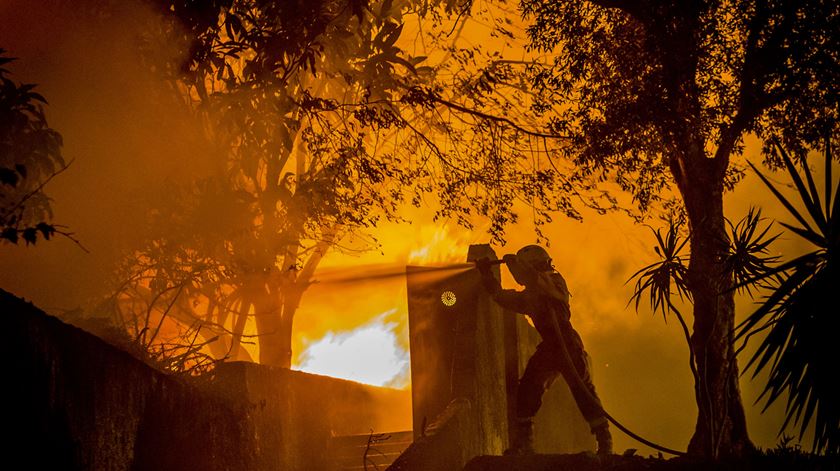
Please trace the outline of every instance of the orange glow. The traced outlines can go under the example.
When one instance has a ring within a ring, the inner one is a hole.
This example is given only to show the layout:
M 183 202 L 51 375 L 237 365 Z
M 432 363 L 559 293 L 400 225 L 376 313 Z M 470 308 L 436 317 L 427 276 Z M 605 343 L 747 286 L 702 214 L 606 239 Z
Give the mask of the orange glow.
M 396 312 L 396 308 L 379 316 L 371 322 L 348 332 L 340 333 L 328 332 L 324 337 L 309 344 L 301 356 L 301 364 L 296 368 L 302 371 L 351 380 L 371 385 L 404 388 L 408 386 L 409 376 L 409 353 L 400 346 L 394 330 L 398 324 L 385 322 L 385 317 Z
M 465 262 L 470 243 L 474 243 L 463 237 L 456 237 L 450 231 L 447 226 L 425 226 L 420 228 L 420 235 L 425 245 L 417 246 L 409 251 L 408 258 L 409 264 L 416 264 L 421 265 L 448 262 Z M 462 235 L 470 236 L 471 234 L 465 231 L 461 231 Z
M 404 271 L 406 265 L 434 265 L 465 262 L 470 243 L 477 243 L 475 234 L 465 231 L 451 230 L 447 225 L 407 225 L 387 224 L 379 228 L 377 237 L 385 253 L 369 252 L 354 256 L 333 252 L 326 256 L 315 276 L 316 283 L 307 290 L 295 319 L 293 369 L 332 376 L 365 383 L 400 388 L 409 388 L 408 336 L 407 305 Z

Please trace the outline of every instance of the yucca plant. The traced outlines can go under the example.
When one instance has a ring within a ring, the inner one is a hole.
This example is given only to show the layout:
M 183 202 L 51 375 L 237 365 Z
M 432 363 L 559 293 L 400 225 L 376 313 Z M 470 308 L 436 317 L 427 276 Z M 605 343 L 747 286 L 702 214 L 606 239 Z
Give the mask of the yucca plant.
M 662 229 L 651 229 L 658 244 L 653 248 L 660 260 L 642 268 L 632 275 L 629 281 L 636 279 L 635 289 L 630 302 L 634 302 L 637 312 L 644 294 L 648 292 L 650 305 L 654 313 L 660 311 L 666 321 L 666 315 L 669 310 L 678 313 L 672 301 L 672 296 L 676 295 L 681 299 L 690 299 L 690 294 L 687 288 L 686 278 L 688 269 L 684 261 L 688 257 L 682 253 L 689 239 L 681 235 L 682 222 L 672 219 L 669 223 L 666 234 L 662 235 Z
M 724 262 L 724 268 L 727 273 L 731 273 L 736 287 L 740 291 L 752 295 L 752 290 L 757 287 L 768 288 L 772 286 L 773 280 L 765 277 L 781 257 L 769 255 L 769 247 L 781 234 L 769 235 L 773 223 L 767 225 L 763 228 L 759 227 L 764 220 L 761 216 L 761 210 L 751 207 L 745 217 L 735 225 L 728 218 L 726 222 L 729 230 L 729 251 Z M 752 280 L 761 280 L 753 284 Z
M 689 350 L 689 362 L 696 386 L 699 380 L 697 371 L 694 350 L 692 346 L 690 332 L 684 317 L 672 301 L 674 294 L 681 300 L 686 299 L 690 301 L 691 297 L 687 284 L 687 278 L 688 268 L 686 264 L 688 256 L 683 252 L 690 238 L 681 235 L 682 221 L 670 219 L 666 234 L 662 235 L 662 229 L 651 229 L 658 244 L 653 248 L 660 260 L 642 268 L 632 275 L 628 282 L 636 280 L 633 294 L 629 302 L 634 303 L 637 313 L 644 294 L 648 293 L 648 301 L 654 314 L 658 312 L 662 312 L 663 320 L 667 321 L 667 313 L 672 312 L 677 318 L 682 328 Z
M 782 430 L 790 424 L 800 424 L 800 440 L 813 419 L 815 432 L 813 447 L 815 452 L 840 453 L 840 382 L 836 378 L 838 370 L 840 321 L 836 296 L 840 287 L 840 270 L 837 265 L 840 242 L 840 188 L 833 188 L 831 145 L 827 137 L 824 150 L 825 177 L 824 194 L 820 195 L 809 167 L 803 165 L 803 179 L 790 156 L 777 141 L 773 140 L 773 150 L 784 164 L 795 187 L 800 204 L 805 210 L 804 215 L 754 166 L 750 164 L 758 176 L 799 225 L 779 223 L 814 246 L 814 250 L 755 276 L 748 282 L 754 284 L 776 278 L 774 286 L 759 308 L 738 327 L 737 339 L 745 340 L 759 331 L 766 331 L 766 335 L 747 365 L 746 370 L 752 369 L 753 377 L 769 367 L 769 380 L 758 401 L 765 400 L 765 410 L 787 392 L 786 417 Z

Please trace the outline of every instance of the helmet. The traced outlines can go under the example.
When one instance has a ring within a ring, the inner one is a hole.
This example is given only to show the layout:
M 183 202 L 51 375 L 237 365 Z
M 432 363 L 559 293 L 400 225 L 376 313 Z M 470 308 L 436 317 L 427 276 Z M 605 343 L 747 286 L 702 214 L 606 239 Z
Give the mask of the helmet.
M 546 250 L 542 247 L 538 245 L 529 245 L 522 248 L 516 253 L 517 261 L 521 264 L 539 272 L 549 271 L 553 270 L 552 264 L 552 260 Z
M 504 258 L 512 275 L 517 282 L 542 294 L 568 304 L 570 296 L 564 279 L 559 273 L 555 272 L 551 258 L 543 247 L 536 245 L 528 245 L 519 250 L 515 256 L 507 255 Z
M 519 250 L 515 255 L 507 255 L 503 258 L 515 280 L 522 285 L 529 286 L 535 283 L 540 273 L 554 271 L 551 263 L 551 259 L 547 252 L 541 247 L 537 245 L 528 245 Z

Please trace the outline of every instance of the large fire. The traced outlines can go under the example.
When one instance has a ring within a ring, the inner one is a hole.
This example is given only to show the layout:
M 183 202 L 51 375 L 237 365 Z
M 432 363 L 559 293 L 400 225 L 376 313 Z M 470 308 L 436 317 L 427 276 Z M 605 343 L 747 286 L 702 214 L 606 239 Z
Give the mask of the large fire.
M 396 323 L 384 321 L 386 317 L 396 312 L 396 308 L 379 316 L 371 322 L 348 332 L 340 333 L 328 332 L 324 337 L 309 344 L 302 356 L 298 370 L 351 380 L 372 385 L 404 388 L 408 386 L 409 377 L 408 373 L 409 361 L 408 353 L 400 346 L 394 331 Z
M 298 347 L 301 353 L 296 357 L 295 369 L 374 385 L 398 388 L 410 387 L 410 376 L 407 331 L 407 305 L 404 272 L 406 265 L 427 265 L 464 262 L 469 244 L 474 242 L 465 235 L 453 234 L 446 226 L 410 228 L 410 232 L 401 226 L 380 239 L 384 253 L 395 253 L 394 259 L 382 264 L 382 259 L 334 256 L 324 262 L 325 268 L 316 277 L 322 284 L 313 286 L 301 306 L 298 331 L 303 339 Z M 357 283 L 352 282 L 352 277 L 358 277 Z M 370 313 L 382 313 L 372 318 Z M 364 264 L 373 261 L 376 265 Z

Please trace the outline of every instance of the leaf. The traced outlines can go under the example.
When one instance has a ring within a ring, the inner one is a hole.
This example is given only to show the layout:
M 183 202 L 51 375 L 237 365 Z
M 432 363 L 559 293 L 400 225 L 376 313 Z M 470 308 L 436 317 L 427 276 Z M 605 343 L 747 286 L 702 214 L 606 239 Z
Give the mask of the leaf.
M 384 44 L 383 50 L 386 47 L 390 47 L 394 45 L 399 38 L 403 30 L 404 24 L 400 24 L 395 28 L 391 32 L 387 34 L 383 41 L 383 46 Z
M 18 243 L 18 230 L 14 228 L 10 227 L 6 227 L 1 231 L 0 238 L 7 240 L 14 244 Z
M 416 70 L 412 63 L 408 61 L 403 58 L 396 55 L 391 56 L 387 56 L 386 59 L 388 62 L 397 63 L 407 68 L 408 70 L 416 75 Z
M 11 169 L 3 167 L 0 167 L 0 183 L 8 185 L 14 187 L 17 185 L 19 178 L 18 173 Z
M 777 153 L 783 160 L 788 170 L 788 172 L 797 189 L 799 197 L 810 214 L 812 218 L 823 232 L 826 228 L 826 221 L 819 205 L 819 201 L 818 194 L 815 202 L 814 197 L 805 186 L 792 160 L 774 137 L 773 140 Z M 812 189 L 816 192 L 810 173 L 808 166 L 804 165 L 804 171 Z
M 826 244 L 826 240 L 819 233 L 812 231 L 808 231 L 782 222 L 780 225 L 795 233 L 801 237 L 807 240 L 813 244 L 819 246 L 823 246 Z
M 45 240 L 49 240 L 56 231 L 55 227 L 52 225 L 44 222 L 40 222 L 34 227 L 39 231 L 40 231 Z
M 37 230 L 33 227 L 27 227 L 22 232 L 22 238 L 26 241 L 27 245 L 35 244 L 37 239 Z
M 771 191 L 777 199 L 788 211 L 794 217 L 809 231 L 813 231 L 808 223 L 795 208 L 776 188 L 757 168 L 755 165 L 748 161 L 750 166 L 756 173 L 762 181 Z

